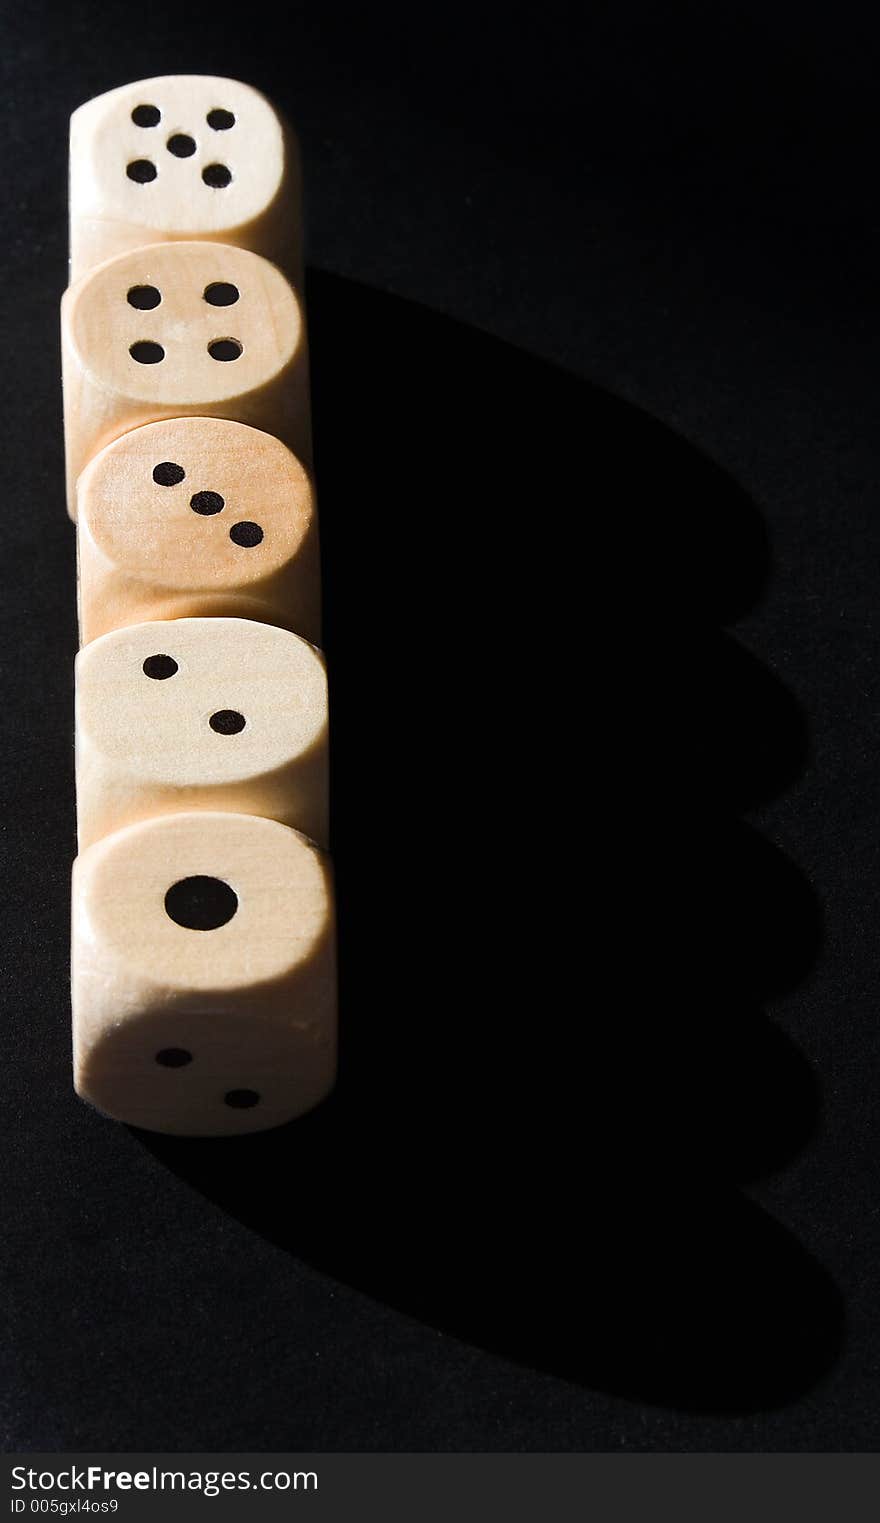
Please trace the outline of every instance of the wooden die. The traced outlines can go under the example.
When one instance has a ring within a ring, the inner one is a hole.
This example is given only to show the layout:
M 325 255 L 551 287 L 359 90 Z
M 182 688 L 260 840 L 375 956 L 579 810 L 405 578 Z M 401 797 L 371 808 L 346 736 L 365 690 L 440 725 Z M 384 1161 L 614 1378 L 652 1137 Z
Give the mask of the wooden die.
M 332 885 L 327 858 L 299 833 L 270 820 L 232 814 L 194 813 L 146 821 L 109 836 L 79 855 L 73 870 L 72 991 L 75 1087 L 81 1096 L 115 1119 L 159 1132 L 207 1136 L 261 1130 L 295 1118 L 318 1103 L 333 1085 L 336 1057 L 335 937 Z
M 295 827 L 324 844 L 327 838 L 328 790 L 327 750 L 328 740 L 327 689 L 323 658 L 315 648 L 287 630 L 246 620 L 215 618 L 139 624 L 105 635 L 81 649 L 76 664 L 76 765 L 79 842 L 81 848 L 127 824 L 154 816 L 197 809 L 226 810 L 270 817 Z
M 74 515 L 76 479 L 94 454 L 130 429 L 166 418 L 191 415 L 230 418 L 275 435 L 306 461 L 311 449 L 306 335 L 302 311 L 293 287 L 276 267 L 256 254 L 217 243 L 179 242 L 133 250 L 97 267 L 65 292 L 62 302 L 62 355 L 68 508 Z
M 116 88 L 85 103 L 72 114 L 70 128 L 70 280 L 75 281 L 107 259 L 154 242 L 208 240 L 244 247 L 271 259 L 299 281 L 301 268 L 300 173 L 298 147 L 291 131 L 260 92 L 238 81 L 208 76 L 184 75 L 153 78 Z
M 207 418 L 179 418 L 131 430 L 99 453 L 80 475 L 77 488 L 80 635 L 82 644 L 123 625 L 162 619 L 225 615 L 261 620 L 288 627 L 314 643 L 320 643 L 320 573 L 317 516 L 310 478 L 296 457 L 275 437 L 232 421 Z

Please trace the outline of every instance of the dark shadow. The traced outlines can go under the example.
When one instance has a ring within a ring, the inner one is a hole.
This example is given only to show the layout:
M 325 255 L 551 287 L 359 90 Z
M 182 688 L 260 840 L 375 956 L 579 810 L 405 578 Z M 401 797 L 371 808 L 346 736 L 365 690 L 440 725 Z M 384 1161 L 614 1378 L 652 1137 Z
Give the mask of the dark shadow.
M 740 1192 L 742 1182 L 783 1165 L 812 1135 L 820 1103 L 810 1068 L 790 1040 L 761 1013 L 762 1001 L 806 976 L 820 943 L 819 907 L 799 870 L 735 814 L 793 781 L 805 759 L 804 718 L 782 684 L 719 625 L 743 613 L 762 592 L 769 558 L 761 516 L 740 487 L 687 443 L 628 404 L 475 331 L 331 276 L 313 274 L 309 286 L 329 656 L 334 708 L 334 838 L 341 934 L 342 1069 L 337 1094 L 314 1115 L 282 1131 L 230 1142 L 143 1137 L 157 1156 L 257 1232 L 376 1297 L 504 1355 L 634 1398 L 700 1410 L 751 1411 L 792 1400 L 830 1367 L 841 1331 L 835 1287 L 797 1241 Z

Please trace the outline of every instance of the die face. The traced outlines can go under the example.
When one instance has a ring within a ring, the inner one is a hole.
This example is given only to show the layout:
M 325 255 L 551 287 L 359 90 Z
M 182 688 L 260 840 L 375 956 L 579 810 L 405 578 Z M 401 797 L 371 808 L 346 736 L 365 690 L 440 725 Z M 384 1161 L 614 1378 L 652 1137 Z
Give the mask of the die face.
M 99 454 L 81 475 L 77 493 L 79 523 L 107 564 L 157 587 L 190 592 L 233 592 L 254 589 L 301 556 L 315 530 L 315 510 L 310 480 L 296 457 L 275 437 L 232 421 L 207 418 L 183 418 L 152 424 L 130 431 Z M 317 577 L 317 567 L 308 564 L 308 574 Z
M 258 1002 L 250 1009 L 216 1008 L 210 1011 L 144 1010 L 127 1023 L 108 1030 L 78 1062 L 75 1075 L 77 1093 L 109 1117 L 141 1128 L 176 1135 L 209 1136 L 251 1133 L 287 1123 L 313 1108 L 326 1094 L 334 1081 L 335 1041 L 301 1032 L 294 1037 L 280 1024 L 262 1018 Z
M 332 890 L 326 858 L 294 831 L 270 821 L 229 814 L 210 813 L 155 820 L 123 830 L 81 854 L 75 866 L 73 885 L 73 1004 L 77 1091 L 113 1117 L 162 1131 L 208 1135 L 259 1129 L 287 1120 L 316 1104 L 332 1085 L 335 1060 L 335 964 Z
M 78 654 L 76 669 L 77 783 L 81 841 L 85 843 L 137 819 L 173 810 L 230 808 L 280 819 L 320 838 L 326 831 L 327 686 L 323 660 L 313 646 L 286 630 L 246 620 L 215 618 L 168 621 L 131 626 L 95 640 Z
M 76 269 L 80 225 L 99 221 L 111 243 L 121 227 L 130 247 L 159 238 L 229 237 L 235 243 L 234 231 L 268 215 L 296 171 L 295 150 L 275 111 L 259 92 L 238 81 L 208 76 L 164 76 L 134 83 L 109 92 L 81 106 L 71 117 L 71 172 L 70 203 L 73 264 Z
M 67 339 L 79 369 L 98 390 L 141 404 L 160 406 L 164 414 L 224 403 L 271 385 L 303 351 L 304 331 L 299 304 L 292 287 L 277 268 L 259 255 L 223 244 L 182 242 L 152 245 L 121 255 L 98 267 L 65 294 L 62 310 Z M 224 304 L 215 304 L 219 292 Z

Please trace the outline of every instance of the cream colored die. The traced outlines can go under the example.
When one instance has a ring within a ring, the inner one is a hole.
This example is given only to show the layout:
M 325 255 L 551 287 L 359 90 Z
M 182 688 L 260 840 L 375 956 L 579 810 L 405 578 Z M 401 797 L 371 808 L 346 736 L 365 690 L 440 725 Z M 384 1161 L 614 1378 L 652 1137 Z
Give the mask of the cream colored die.
M 194 810 L 226 810 L 269 817 L 290 825 L 323 844 L 327 841 L 328 789 L 328 710 L 324 660 L 315 648 L 287 630 L 246 620 L 219 618 L 178 620 L 135 625 L 103 636 L 82 649 L 76 660 L 76 774 L 80 849 L 124 826 L 154 816 Z
M 75 513 L 75 482 L 91 457 L 132 428 L 167 418 L 192 415 L 229 418 L 277 436 L 306 462 L 311 448 L 306 334 L 302 310 L 293 288 L 276 266 L 253 253 L 217 243 L 180 242 L 154 245 L 130 252 L 99 266 L 64 293 L 61 306 L 64 416 L 69 511 Z
M 77 487 L 80 633 L 82 644 L 124 625 L 160 619 L 228 615 L 284 625 L 315 643 L 320 643 L 320 574 L 317 517 L 310 478 L 296 457 L 275 437 L 235 422 L 206 418 L 181 418 L 133 429 L 98 454 L 81 474 Z
M 293 830 L 269 820 L 233 814 L 193 813 L 146 821 L 109 836 L 80 855 L 73 870 L 72 990 L 75 1086 L 81 1096 L 115 1119 L 159 1132 L 208 1136 L 261 1130 L 291 1120 L 317 1104 L 333 1086 L 336 1057 L 335 931 L 332 883 L 328 861 L 313 844 Z
M 82 105 L 72 114 L 70 129 L 70 278 L 74 282 L 98 264 L 123 252 L 155 242 L 204 239 L 246 247 L 278 263 L 298 281 L 301 262 L 299 154 L 294 136 L 260 92 L 238 81 L 208 76 L 184 75 L 149 79 L 114 89 Z

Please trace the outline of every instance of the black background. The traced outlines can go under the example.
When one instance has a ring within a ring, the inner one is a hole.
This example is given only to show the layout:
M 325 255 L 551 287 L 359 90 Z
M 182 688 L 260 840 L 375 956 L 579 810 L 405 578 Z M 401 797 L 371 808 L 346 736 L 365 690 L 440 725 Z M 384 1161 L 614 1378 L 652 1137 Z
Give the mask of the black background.
M 880 1369 L 877 1329 L 878 714 L 877 654 L 880 276 L 874 28 L 858 12 L 787 4 L 355 8 L 308 6 L 6 6 L 2 39 L 2 311 L 4 1014 L 3 1134 L 4 1424 L 6 1449 L 873 1449 Z M 230 73 L 262 87 L 299 125 L 307 174 L 314 405 L 335 731 L 335 850 L 339 885 L 344 1064 L 337 1096 L 305 1122 L 234 1143 L 149 1138 L 103 1120 L 70 1093 L 67 996 L 68 872 L 73 849 L 74 543 L 63 504 L 57 304 L 66 276 L 66 125 L 77 103 L 125 81 L 168 72 Z

